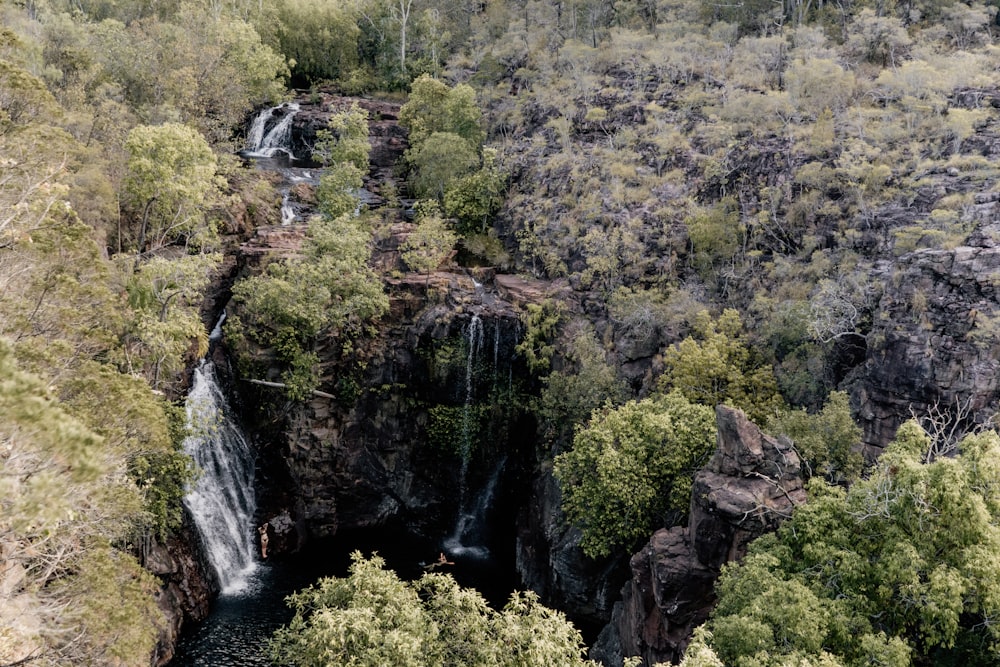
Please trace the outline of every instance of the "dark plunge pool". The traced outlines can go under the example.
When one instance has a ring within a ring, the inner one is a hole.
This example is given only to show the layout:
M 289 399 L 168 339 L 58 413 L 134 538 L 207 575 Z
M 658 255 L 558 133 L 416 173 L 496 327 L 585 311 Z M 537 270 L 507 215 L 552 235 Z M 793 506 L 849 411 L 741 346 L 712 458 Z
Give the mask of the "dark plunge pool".
M 263 564 L 251 575 L 247 585 L 241 592 L 220 596 L 214 604 L 208 618 L 200 624 L 185 629 L 169 667 L 237 667 L 273 664 L 268 660 L 267 644 L 272 633 L 291 619 L 293 613 L 284 602 L 286 596 L 315 582 L 323 576 L 347 576 L 352 551 L 358 550 L 367 557 L 375 551 L 386 560 L 386 566 L 405 579 L 416 579 L 423 573 L 425 565 L 435 562 L 442 550 L 437 544 L 383 531 L 366 531 L 358 534 L 340 534 L 334 540 L 314 543 L 303 553 Z M 513 566 L 512 554 L 491 554 L 489 558 L 448 555 L 453 564 L 436 571 L 451 573 L 461 586 L 477 588 L 494 607 L 501 607 L 519 584 Z

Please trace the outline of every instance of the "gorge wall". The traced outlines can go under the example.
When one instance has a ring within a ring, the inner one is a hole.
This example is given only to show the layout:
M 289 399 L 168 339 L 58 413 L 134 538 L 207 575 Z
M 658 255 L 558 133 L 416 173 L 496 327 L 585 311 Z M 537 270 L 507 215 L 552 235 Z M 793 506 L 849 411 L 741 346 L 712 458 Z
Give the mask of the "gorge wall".
M 414 226 L 401 220 L 378 239 L 374 262 L 383 270 L 391 311 L 355 360 L 343 358 L 333 340 L 323 342 L 321 392 L 302 404 L 288 404 L 271 388 L 240 381 L 239 389 L 261 446 L 261 516 L 277 531 L 271 545 L 276 553 L 298 549 L 309 540 L 358 529 L 387 528 L 440 544 L 455 527 L 466 495 L 484 487 L 496 470 L 501 470 L 495 516 L 514 545 L 514 560 L 523 584 L 593 632 L 609 621 L 593 654 L 613 665 L 624 655 L 642 655 L 648 662 L 678 660 L 693 629 L 706 618 L 714 600 L 712 587 L 722 565 L 741 556 L 750 540 L 774 526 L 805 498 L 798 458 L 788 443 L 765 436 L 740 413 L 719 409 L 719 451 L 696 479 L 688 526 L 659 530 L 632 559 L 589 560 L 578 547 L 579 532 L 566 526 L 559 508 L 559 489 L 546 464 L 552 455 L 541 443 L 528 404 L 540 389 L 539 380 L 514 349 L 523 332 L 520 314 L 526 306 L 557 296 L 578 316 L 591 319 L 620 375 L 637 395 L 647 392 L 661 352 L 678 338 L 674 331 L 619 328 L 580 285 L 496 274 L 492 269 L 449 269 L 416 276 L 399 271 L 399 247 Z M 895 430 L 912 412 L 936 405 L 959 413 L 968 425 L 983 422 L 997 405 L 997 351 L 983 341 L 996 340 L 1000 230 L 994 229 L 999 197 L 981 193 L 969 215 L 977 229 L 962 246 L 948 250 L 921 250 L 876 264 L 884 289 L 872 309 L 871 331 L 858 334 L 864 341 L 863 363 L 848 370 L 845 384 L 853 389 L 853 405 L 865 428 L 864 440 L 873 455 L 894 436 Z M 405 151 L 405 135 L 395 122 L 399 105 L 365 102 L 372 115 L 372 164 L 364 186 L 375 198 Z M 286 226 L 261 226 L 240 251 L 240 268 L 251 272 L 267 257 L 296 256 L 305 225 Z M 322 94 L 315 102 L 301 98 L 293 132 L 295 150 L 304 152 L 332 110 L 348 100 Z M 276 373 L 253 380 L 277 381 Z

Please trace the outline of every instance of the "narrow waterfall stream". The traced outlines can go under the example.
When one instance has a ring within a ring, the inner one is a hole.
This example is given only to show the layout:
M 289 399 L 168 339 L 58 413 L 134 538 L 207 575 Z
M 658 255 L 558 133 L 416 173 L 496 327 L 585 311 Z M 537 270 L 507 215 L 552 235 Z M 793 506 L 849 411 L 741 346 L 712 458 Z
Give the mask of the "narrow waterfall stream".
M 256 505 L 253 487 L 254 471 L 254 455 L 242 431 L 233 418 L 227 402 L 220 388 L 213 363 L 206 358 L 195 370 L 193 383 L 186 405 L 188 423 L 193 432 L 184 442 L 185 452 L 193 458 L 202 473 L 183 499 L 199 532 L 208 559 L 214 568 L 224 595 L 242 591 L 257 567 L 254 539 L 253 517 Z
M 302 204 L 296 200 L 291 190 L 297 183 L 308 183 L 315 186 L 319 181 L 316 171 L 307 156 L 297 156 L 293 150 L 292 127 L 300 108 L 298 103 L 290 102 L 260 110 L 251 123 L 247 133 L 246 145 L 239 155 L 254 161 L 259 168 L 280 174 L 282 182 L 277 186 L 281 195 L 281 224 L 286 226 L 300 220 Z

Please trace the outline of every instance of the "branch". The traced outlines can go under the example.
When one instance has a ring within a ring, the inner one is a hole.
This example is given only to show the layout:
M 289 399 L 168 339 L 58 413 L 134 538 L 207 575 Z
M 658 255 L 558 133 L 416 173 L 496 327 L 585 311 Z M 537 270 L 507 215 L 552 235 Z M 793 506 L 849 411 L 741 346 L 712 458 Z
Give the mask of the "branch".
M 254 379 L 244 379 L 244 381 L 257 385 L 275 388 L 287 389 L 288 386 L 284 383 Z M 329 393 L 314 389 L 310 392 L 316 396 L 336 400 L 337 397 Z

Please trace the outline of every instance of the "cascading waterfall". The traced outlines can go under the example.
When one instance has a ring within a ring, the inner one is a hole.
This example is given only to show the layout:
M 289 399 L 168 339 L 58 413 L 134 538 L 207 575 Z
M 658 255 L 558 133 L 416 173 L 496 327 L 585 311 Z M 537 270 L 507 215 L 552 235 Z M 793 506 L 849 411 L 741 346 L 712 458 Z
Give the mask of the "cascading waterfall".
M 465 378 L 466 390 L 462 419 L 462 432 L 461 453 L 463 462 L 462 477 L 462 483 L 464 488 L 465 475 L 473 447 L 473 423 L 474 417 L 472 411 L 475 389 L 475 366 L 476 358 L 483 344 L 484 333 L 482 320 L 477 315 L 473 315 L 465 331 L 465 337 L 468 351 Z
M 490 557 L 490 550 L 483 543 L 486 537 L 484 530 L 487 514 L 493 503 L 497 485 L 507 459 L 502 458 L 498 462 L 487 482 L 471 504 L 463 503 L 452 534 L 443 541 L 443 548 L 453 557 L 470 558 L 484 560 Z
M 300 108 L 298 103 L 290 102 L 268 109 L 262 110 L 254 120 L 249 131 L 247 145 L 244 153 L 251 156 L 262 157 L 271 157 L 281 151 L 294 160 L 295 156 L 291 148 L 291 129 L 294 118 Z M 284 111 L 277 122 L 271 122 L 280 109 Z
M 469 465 L 474 446 L 476 416 L 473 411 L 475 395 L 475 371 L 477 358 L 484 345 L 484 329 L 482 319 L 474 314 L 465 328 L 464 334 L 467 350 L 465 381 L 465 400 L 463 409 L 460 450 L 461 462 L 459 485 L 459 512 L 453 533 L 444 540 L 443 547 L 453 557 L 470 557 L 482 559 L 489 556 L 488 548 L 475 542 L 482 540 L 480 528 L 491 503 L 503 464 L 498 465 L 485 486 L 472 502 L 468 501 L 467 481 Z
M 232 416 L 231 410 L 219 385 L 214 365 L 209 359 L 204 359 L 194 373 L 193 383 L 186 402 L 187 420 L 193 434 L 184 440 L 184 449 L 195 461 L 202 472 L 183 500 L 193 518 L 201 537 L 207 556 L 217 575 L 224 594 L 236 593 L 246 588 L 251 575 L 257 567 L 253 523 L 256 502 L 253 488 L 254 470 L 254 456 L 247 440 Z
M 282 201 L 281 210 L 282 225 L 285 226 L 289 225 L 295 221 L 297 216 L 290 200 L 290 193 L 286 192 L 283 196 Z

